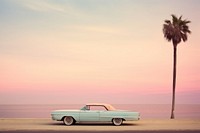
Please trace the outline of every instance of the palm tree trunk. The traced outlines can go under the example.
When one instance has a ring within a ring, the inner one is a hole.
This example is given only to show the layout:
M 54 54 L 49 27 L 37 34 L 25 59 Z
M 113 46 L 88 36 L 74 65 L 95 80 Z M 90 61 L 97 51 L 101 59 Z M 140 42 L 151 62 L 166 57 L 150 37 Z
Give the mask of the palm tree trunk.
M 174 47 L 173 51 L 174 49 L 173 62 L 173 88 L 172 103 L 171 118 L 172 119 L 176 118 L 175 117 L 174 115 L 175 103 L 175 94 L 176 80 L 176 70 L 177 56 L 177 44 L 175 43 L 173 43 L 173 49 Z

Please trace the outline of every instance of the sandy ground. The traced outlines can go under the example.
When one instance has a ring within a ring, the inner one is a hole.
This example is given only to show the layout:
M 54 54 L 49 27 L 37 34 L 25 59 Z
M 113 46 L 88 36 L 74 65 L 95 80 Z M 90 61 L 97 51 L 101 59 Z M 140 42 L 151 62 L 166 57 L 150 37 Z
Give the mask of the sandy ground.
M 167 119 L 157 119 L 153 120 L 153 119 L 142 120 L 130 122 L 124 122 L 124 124 L 120 126 L 114 126 L 110 123 L 104 124 L 77 124 L 70 126 L 65 126 L 62 122 L 54 121 L 50 120 L 52 119 L 31 119 L 33 118 L 27 119 L 6 119 L 0 118 L 0 132 L 5 131 L 113 131 L 128 131 L 126 132 L 135 131 L 193 131 L 200 132 L 200 119 L 196 120 L 189 120 L 177 119 L 173 120 Z

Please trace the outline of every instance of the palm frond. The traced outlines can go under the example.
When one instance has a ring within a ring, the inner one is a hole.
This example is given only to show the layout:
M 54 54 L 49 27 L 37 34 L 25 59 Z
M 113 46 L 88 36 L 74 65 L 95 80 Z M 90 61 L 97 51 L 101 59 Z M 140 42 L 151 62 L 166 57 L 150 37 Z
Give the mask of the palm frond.
M 178 23 L 179 20 L 178 19 L 175 15 L 172 14 L 172 22 L 174 26 L 176 23 Z
M 181 37 L 184 42 L 187 40 L 187 35 L 186 34 L 182 34 L 181 32 Z
M 171 21 L 169 20 L 165 20 L 165 23 L 170 24 L 171 24 Z
M 182 18 L 182 14 L 179 18 L 180 21 Z
M 183 20 L 185 24 L 191 23 L 191 21 L 185 20 Z

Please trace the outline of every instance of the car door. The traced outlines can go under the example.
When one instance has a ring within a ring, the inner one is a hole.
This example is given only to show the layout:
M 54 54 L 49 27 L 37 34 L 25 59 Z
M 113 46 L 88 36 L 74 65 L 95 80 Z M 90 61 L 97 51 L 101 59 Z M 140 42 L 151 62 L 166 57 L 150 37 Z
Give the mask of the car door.
M 100 117 L 99 121 L 104 122 L 108 122 L 112 121 L 112 111 L 108 111 L 104 110 L 105 111 L 100 111 Z
M 99 115 L 100 115 L 99 111 L 95 110 L 82 110 L 81 109 L 79 118 L 80 122 L 98 122 L 99 120 Z

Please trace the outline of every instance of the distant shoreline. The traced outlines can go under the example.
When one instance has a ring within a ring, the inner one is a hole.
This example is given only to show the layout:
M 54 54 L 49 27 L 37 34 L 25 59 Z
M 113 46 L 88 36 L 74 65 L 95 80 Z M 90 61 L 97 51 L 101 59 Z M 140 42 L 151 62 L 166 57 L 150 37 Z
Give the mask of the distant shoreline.
M 85 104 L 48 104 L 46 105 L 28 104 L 26 105 L 0 105 L 0 118 L 48 118 L 52 117 L 50 115 L 51 111 L 55 110 L 66 109 L 80 109 Z M 169 119 L 170 117 L 171 105 L 169 104 L 113 104 L 116 109 L 124 110 L 128 110 L 140 112 L 141 116 L 141 119 L 161 119 L 159 118 L 165 119 Z M 200 119 L 200 104 L 177 104 L 176 107 L 175 114 L 176 118 L 191 119 Z

